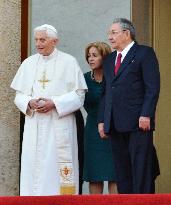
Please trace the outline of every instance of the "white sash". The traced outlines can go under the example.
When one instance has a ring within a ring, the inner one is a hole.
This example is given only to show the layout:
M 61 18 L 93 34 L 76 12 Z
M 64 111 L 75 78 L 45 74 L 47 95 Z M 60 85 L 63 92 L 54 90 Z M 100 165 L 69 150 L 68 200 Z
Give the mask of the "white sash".
M 64 129 L 60 128 L 62 129 L 57 129 L 57 148 L 59 168 L 58 173 L 59 171 L 59 181 L 60 185 L 59 186 L 59 190 L 61 195 L 70 194 L 76 194 L 76 185 L 74 179 L 75 178 L 74 175 L 73 160 L 72 155 L 72 142 L 70 134 L 68 130 L 66 129 Z

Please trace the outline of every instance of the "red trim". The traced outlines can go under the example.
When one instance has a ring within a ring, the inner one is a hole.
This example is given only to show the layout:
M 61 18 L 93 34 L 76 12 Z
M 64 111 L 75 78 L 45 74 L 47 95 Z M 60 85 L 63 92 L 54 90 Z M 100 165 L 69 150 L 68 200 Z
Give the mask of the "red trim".
M 171 194 L 141 194 L 143 195 L 138 194 L 132 195 L 117 194 L 115 195 L 82 195 L 72 196 L 74 195 L 66 196 L 45 196 L 39 197 L 41 196 L 35 197 L 31 197 L 33 196 L 27 197 L 0 197 L 0 204 L 7 205 L 15 205 L 13 204 L 22 205 L 171 205 Z

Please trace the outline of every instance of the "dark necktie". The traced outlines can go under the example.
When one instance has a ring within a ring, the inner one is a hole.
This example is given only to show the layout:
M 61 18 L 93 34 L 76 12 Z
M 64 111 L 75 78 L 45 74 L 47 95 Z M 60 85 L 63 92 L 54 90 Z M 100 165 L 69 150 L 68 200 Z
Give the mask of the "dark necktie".
M 115 66 L 114 71 L 115 75 L 116 75 L 118 71 L 121 64 L 121 60 L 122 54 L 120 52 L 117 57 L 116 65 Z

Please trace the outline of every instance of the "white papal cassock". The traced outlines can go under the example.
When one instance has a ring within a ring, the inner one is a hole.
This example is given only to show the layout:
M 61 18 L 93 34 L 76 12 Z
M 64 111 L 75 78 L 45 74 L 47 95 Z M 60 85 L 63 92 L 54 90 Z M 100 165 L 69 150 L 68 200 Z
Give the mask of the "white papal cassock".
M 77 139 L 75 117 L 73 112 L 78 109 L 83 105 L 85 91 L 87 88 L 83 75 L 75 58 L 70 55 L 55 49 L 51 55 L 47 56 L 36 54 L 27 58 L 21 65 L 17 73 L 12 82 L 11 87 L 16 91 L 15 104 L 25 115 L 25 122 L 22 147 L 22 151 L 20 185 L 20 195 L 46 195 L 69 194 L 78 194 L 78 164 L 77 143 Z M 35 111 L 26 112 L 28 103 L 31 99 L 40 98 L 40 97 L 52 99 L 56 107 L 57 108 L 47 113 L 38 113 Z

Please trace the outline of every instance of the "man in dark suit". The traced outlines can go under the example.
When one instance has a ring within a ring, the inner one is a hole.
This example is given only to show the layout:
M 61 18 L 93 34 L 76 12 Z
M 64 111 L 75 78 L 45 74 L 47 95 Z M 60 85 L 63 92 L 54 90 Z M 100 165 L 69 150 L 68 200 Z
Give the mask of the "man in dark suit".
M 118 192 L 121 193 L 155 193 L 155 179 L 159 173 L 158 161 L 153 143 L 153 134 L 155 118 L 155 112 L 160 90 L 160 78 L 158 62 L 155 54 L 152 48 L 147 46 L 138 45 L 135 40 L 135 30 L 133 25 L 128 19 L 119 18 L 115 19 L 109 30 L 108 37 L 112 47 L 115 51 L 110 54 L 105 58 L 103 67 L 104 69 L 104 77 L 103 86 L 104 90 L 102 100 L 99 108 L 98 125 L 99 132 L 101 137 L 104 138 L 111 134 L 114 160 L 116 168 Z

